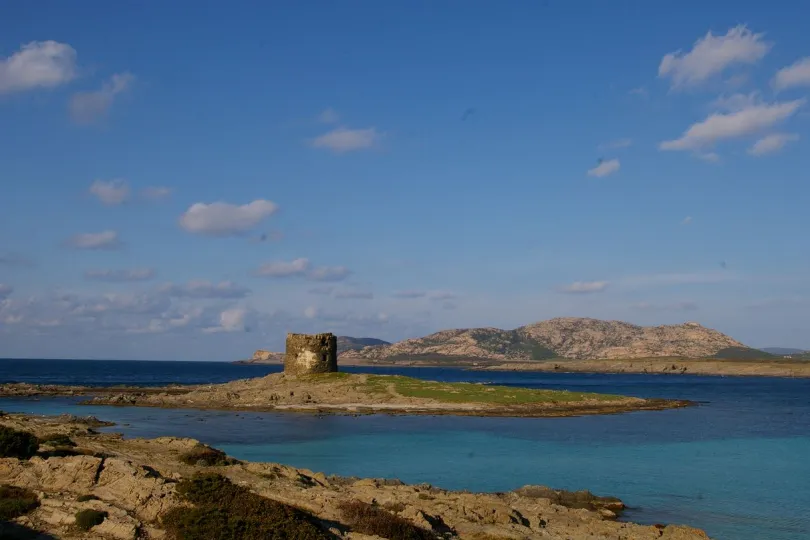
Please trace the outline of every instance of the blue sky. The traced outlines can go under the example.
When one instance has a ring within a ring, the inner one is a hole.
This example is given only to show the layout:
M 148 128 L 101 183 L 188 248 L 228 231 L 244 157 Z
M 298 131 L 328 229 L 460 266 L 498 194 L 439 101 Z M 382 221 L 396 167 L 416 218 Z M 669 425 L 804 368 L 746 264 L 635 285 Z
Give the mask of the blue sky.
M 228 360 L 247 356 L 258 347 L 281 348 L 286 331 L 327 331 L 397 340 L 451 327 L 490 326 L 507 328 L 558 316 L 587 316 L 655 325 L 696 320 L 754 346 L 810 347 L 810 186 L 808 178 L 810 127 L 810 50 L 803 2 L 678 2 L 424 2 L 174 3 L 47 2 L 10 4 L 0 22 L 0 356 Z

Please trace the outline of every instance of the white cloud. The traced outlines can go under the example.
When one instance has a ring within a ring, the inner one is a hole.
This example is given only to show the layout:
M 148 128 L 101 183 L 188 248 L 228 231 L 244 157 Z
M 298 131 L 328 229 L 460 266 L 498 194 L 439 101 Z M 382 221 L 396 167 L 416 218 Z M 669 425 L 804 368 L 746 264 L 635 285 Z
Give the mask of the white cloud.
M 271 201 L 259 199 L 240 206 L 223 202 L 207 203 L 194 203 L 187 211 L 181 215 L 179 222 L 181 227 L 188 232 L 216 236 L 222 236 L 233 235 L 245 232 L 255 227 L 278 210 L 278 206 Z
M 806 57 L 797 61 L 793 64 L 778 71 L 771 82 L 772 87 L 777 90 L 782 90 L 793 87 L 804 86 L 810 86 L 810 57 Z
M 319 309 L 313 306 L 308 306 L 310 307 L 305 308 L 303 312 L 304 317 L 309 318 L 307 319 L 312 319 L 316 318 L 319 314 Z
M 141 195 L 145 198 L 151 200 L 162 200 L 168 198 L 171 194 L 172 190 L 167 187 L 156 186 L 154 187 L 148 187 L 142 190 Z
M 279 261 L 262 264 L 257 272 L 257 275 L 269 277 L 285 277 L 302 276 L 306 274 L 310 267 L 310 263 L 308 259 L 304 258 L 299 258 L 288 262 L 286 261 Z
M 313 268 L 307 275 L 308 279 L 316 281 L 327 281 L 332 282 L 337 281 L 341 281 L 347 278 L 352 273 L 349 269 L 343 266 L 324 266 L 320 267 Z
M 601 177 L 607 176 L 616 172 L 620 169 L 620 161 L 617 159 L 612 159 L 610 160 L 602 161 L 599 165 L 587 171 L 588 176 L 592 176 Z
M 85 317 L 98 317 L 116 315 L 148 315 L 153 316 L 163 313 L 169 309 L 171 305 L 169 297 L 165 295 L 147 294 L 116 293 L 103 295 L 99 297 L 93 297 L 82 299 L 75 297 L 67 297 L 63 299 L 63 309 L 67 315 Z
M 109 81 L 104 82 L 99 90 L 90 92 L 78 92 L 73 95 L 69 103 L 69 111 L 74 121 L 81 124 L 89 124 L 101 119 L 107 114 L 117 96 L 130 88 L 135 79 L 134 75 L 127 73 L 121 73 L 112 75 Z
M 561 288 L 562 292 L 573 294 L 586 294 L 600 292 L 606 290 L 610 283 L 606 281 L 593 281 L 591 282 L 574 282 Z
M 337 123 L 340 119 L 339 114 L 335 110 L 330 107 L 321 112 L 318 117 L 318 120 L 323 123 Z
M 432 300 L 452 300 L 458 298 L 458 294 L 448 291 L 433 291 L 428 293 L 428 297 Z
M 718 141 L 750 135 L 768 128 L 785 120 L 796 113 L 806 100 L 802 99 L 780 103 L 752 105 L 728 114 L 716 113 L 712 114 L 703 121 L 693 124 L 679 139 L 661 142 L 659 146 L 660 150 L 696 150 L 713 144 Z
M 335 298 L 340 299 L 358 299 L 369 300 L 374 298 L 373 292 L 368 291 L 346 290 L 342 291 L 337 291 L 334 295 Z
M 341 153 L 370 148 L 376 145 L 383 136 L 374 127 L 363 129 L 349 129 L 341 127 L 333 130 L 314 139 L 311 144 L 317 148 L 325 148 L 337 153 Z
M 38 88 L 52 88 L 71 81 L 75 77 L 76 67 L 76 51 L 69 45 L 52 41 L 43 41 L 39 42 L 31 42 L 22 46 L 19 51 L 7 58 L 0 60 L 0 94 L 22 91 Z
M 9 285 L 0 283 L 0 300 L 4 300 L 10 296 L 14 289 Z
M 202 280 L 191 281 L 184 285 L 170 284 L 163 286 L 159 291 L 173 297 L 203 299 L 229 299 L 242 298 L 246 296 L 250 293 L 250 289 L 238 285 L 231 281 L 223 281 L 219 283 L 214 283 Z
M 599 150 L 609 150 L 626 148 L 632 146 L 633 142 L 631 138 L 622 138 L 619 139 L 600 144 L 598 147 Z
M 156 272 L 151 268 L 141 268 L 137 269 L 111 269 L 89 270 L 85 271 L 84 278 L 91 280 L 115 282 L 144 281 L 154 278 Z
M 691 224 L 693 220 L 692 216 L 687 216 L 682 220 L 681 224 L 683 225 L 687 225 Z
M 91 194 L 97 197 L 99 201 L 106 205 L 112 206 L 121 204 L 127 200 L 130 194 L 130 189 L 126 181 L 122 179 L 114 179 L 109 181 L 98 180 L 94 181 L 89 190 Z
M 67 242 L 68 245 L 77 249 L 116 249 L 122 246 L 116 231 L 108 230 L 97 233 L 87 233 L 77 234 L 71 237 Z
M 247 331 L 245 320 L 248 313 L 246 309 L 242 308 L 230 308 L 221 312 L 219 318 L 219 326 L 209 327 L 203 329 L 203 333 L 236 332 L 240 332 Z
M 748 149 L 748 153 L 754 156 L 761 156 L 773 153 L 779 151 L 790 142 L 796 141 L 800 138 L 798 134 L 780 133 L 773 133 L 775 134 L 770 134 L 758 140 Z
M 728 68 L 735 65 L 751 65 L 763 58 L 769 51 L 772 45 L 763 41 L 764 34 L 753 34 L 744 24 L 731 29 L 723 36 L 714 36 L 710 30 L 703 38 L 696 41 L 691 51 L 684 53 L 679 50 L 664 56 L 661 61 L 658 72 L 659 77 L 670 77 L 672 89 L 681 89 L 697 86 L 720 74 Z
M 729 96 L 723 95 L 714 100 L 710 105 L 712 108 L 729 112 L 737 112 L 751 107 L 761 103 L 760 93 L 755 91 L 748 94 L 736 93 Z

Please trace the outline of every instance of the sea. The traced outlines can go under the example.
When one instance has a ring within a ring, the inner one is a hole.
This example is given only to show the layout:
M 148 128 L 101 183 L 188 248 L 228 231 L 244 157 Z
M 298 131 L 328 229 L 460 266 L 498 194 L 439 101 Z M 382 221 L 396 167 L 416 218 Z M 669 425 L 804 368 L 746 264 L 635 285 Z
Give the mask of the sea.
M 467 381 L 504 385 L 694 400 L 698 406 L 683 409 L 567 418 L 492 418 L 371 415 L 367 416 L 229 412 L 79 405 L 75 398 L 0 398 L 0 411 L 47 415 L 66 413 L 94 416 L 117 423 L 108 429 L 128 437 L 187 436 L 209 443 L 240 459 L 283 463 L 333 475 L 396 478 L 409 483 L 426 483 L 447 489 L 498 492 L 534 484 L 620 497 L 631 508 L 622 519 L 644 523 L 682 523 L 701 528 L 718 540 L 810 540 L 810 379 L 671 375 L 490 372 L 443 368 L 348 368 L 344 371 L 400 374 L 439 381 Z M 224 363 L 55 360 L 0 360 L 0 382 L 19 382 L 92 385 L 150 385 L 218 383 L 277 372 L 281 366 L 239 365 Z

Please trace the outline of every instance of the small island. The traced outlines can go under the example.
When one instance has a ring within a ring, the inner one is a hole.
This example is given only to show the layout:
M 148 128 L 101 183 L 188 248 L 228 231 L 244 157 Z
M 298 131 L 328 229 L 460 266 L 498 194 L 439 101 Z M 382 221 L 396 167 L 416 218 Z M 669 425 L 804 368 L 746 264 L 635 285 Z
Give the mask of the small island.
M 615 395 L 525 388 L 468 383 L 452 383 L 429 381 L 396 375 L 351 374 L 338 371 L 335 336 L 331 334 L 288 334 L 283 372 L 259 378 L 239 380 L 223 384 L 160 388 L 118 387 L 99 388 L 75 386 L 8 384 L 0 386 L 0 396 L 24 396 L 61 395 L 88 396 L 84 404 L 227 410 L 269 411 L 292 411 L 318 413 L 371 414 L 377 413 L 517 417 L 550 417 L 621 413 L 631 411 L 668 409 L 689 406 L 691 402 L 682 400 L 647 399 Z

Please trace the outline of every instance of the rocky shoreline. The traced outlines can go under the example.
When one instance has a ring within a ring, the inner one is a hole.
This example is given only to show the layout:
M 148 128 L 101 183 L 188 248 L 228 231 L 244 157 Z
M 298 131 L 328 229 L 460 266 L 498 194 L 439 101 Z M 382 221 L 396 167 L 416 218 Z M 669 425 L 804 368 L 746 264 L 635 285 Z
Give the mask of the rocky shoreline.
M 485 371 L 511 371 L 577 373 L 623 373 L 685 375 L 733 376 L 786 377 L 810 378 L 810 361 L 772 360 L 759 360 L 755 361 L 669 358 L 645 358 L 643 359 L 604 359 L 526 362 L 504 363 L 478 367 L 473 369 Z
M 280 373 L 260 378 L 240 380 L 222 384 L 159 388 L 115 387 L 108 388 L 27 384 L 0 384 L 0 397 L 87 396 L 83 404 L 219 410 L 305 412 L 321 414 L 380 414 L 487 416 L 504 417 L 552 417 L 618 413 L 647 410 L 659 410 L 685 407 L 695 404 L 684 400 L 644 399 L 631 397 L 493 386 L 469 383 L 441 383 L 395 376 L 337 373 L 293 377 Z
M 506 493 L 474 493 L 443 490 L 429 485 L 408 485 L 396 480 L 344 478 L 272 463 L 239 462 L 192 439 L 165 437 L 154 439 L 126 439 L 115 433 L 100 433 L 80 417 L 38 417 L 10 414 L 0 416 L 0 429 L 28 432 L 44 442 L 32 458 L 0 457 L 0 488 L 26 494 L 33 499 L 17 516 L 0 523 L 0 534 L 17 534 L 37 538 L 142 540 L 192 538 L 181 534 L 190 522 L 177 519 L 187 514 L 207 519 L 218 510 L 205 507 L 207 514 L 196 514 L 203 502 L 189 497 L 189 485 L 215 482 L 262 508 L 281 509 L 312 529 L 300 538 L 362 539 L 374 536 L 375 527 L 389 526 L 390 538 L 533 539 L 625 539 L 704 540 L 709 537 L 701 530 L 679 525 L 646 526 L 616 521 L 625 505 L 617 498 L 596 496 L 584 491 L 574 493 L 532 485 Z M 358 508 L 375 519 L 357 520 Z M 96 521 L 86 522 L 86 516 L 95 516 Z

